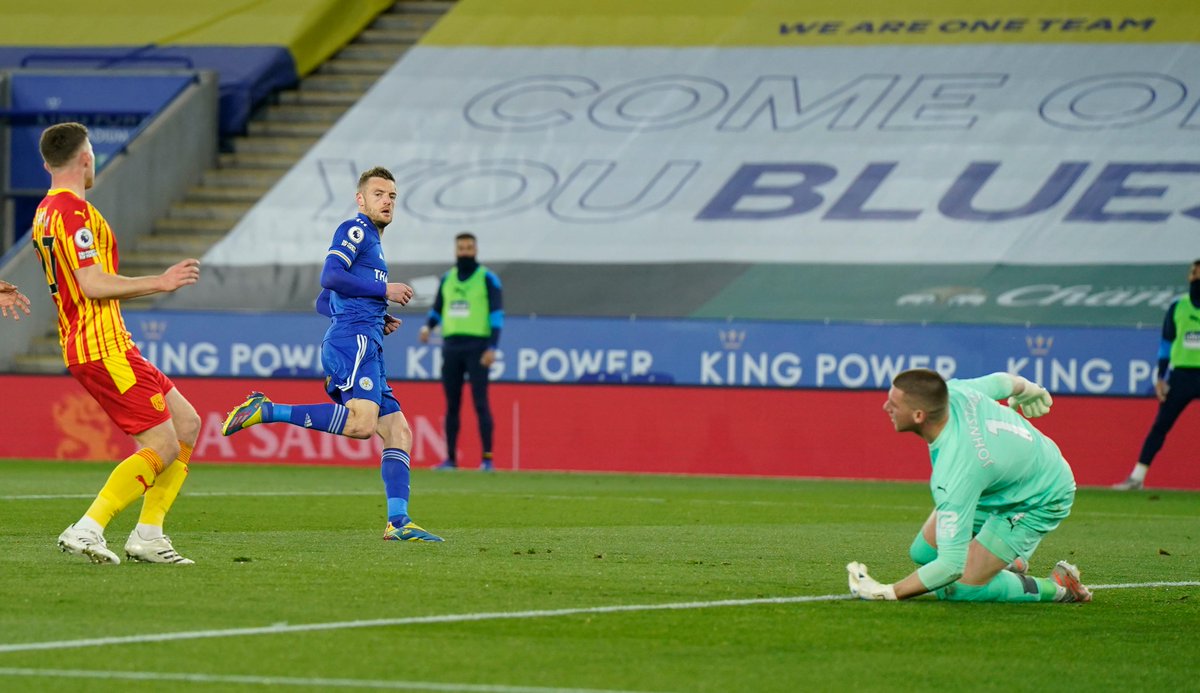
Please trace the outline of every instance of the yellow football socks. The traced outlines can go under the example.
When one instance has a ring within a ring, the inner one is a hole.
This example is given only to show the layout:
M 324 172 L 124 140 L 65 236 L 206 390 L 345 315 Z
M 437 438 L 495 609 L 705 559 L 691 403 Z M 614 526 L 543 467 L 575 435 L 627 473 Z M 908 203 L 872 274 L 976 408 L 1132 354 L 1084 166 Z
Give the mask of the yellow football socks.
M 153 487 L 146 492 L 139 518 L 139 524 L 161 527 L 166 515 L 176 498 L 188 474 L 188 467 L 193 448 L 185 442 L 179 441 L 180 451 L 179 456 L 158 478 Z
M 103 528 L 121 511 L 145 493 L 154 485 L 157 474 L 162 471 L 163 465 L 161 458 L 155 451 L 149 448 L 142 448 L 117 465 L 85 515 L 97 523 Z

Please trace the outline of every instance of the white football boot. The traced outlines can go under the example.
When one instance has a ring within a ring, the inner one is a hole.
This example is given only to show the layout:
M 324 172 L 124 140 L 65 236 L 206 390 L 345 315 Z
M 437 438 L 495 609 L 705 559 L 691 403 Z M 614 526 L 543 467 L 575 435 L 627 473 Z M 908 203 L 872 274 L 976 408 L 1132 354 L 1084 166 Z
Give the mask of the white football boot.
M 180 555 L 174 548 L 169 537 L 164 535 L 151 539 L 144 539 L 135 528 L 131 533 L 124 547 L 126 556 L 130 561 L 151 563 L 185 565 L 191 565 L 195 562 Z
M 1112 486 L 1112 490 L 1129 491 L 1143 490 L 1144 486 L 1144 481 L 1130 477 L 1125 480 Z
M 85 556 L 94 563 L 101 564 L 107 563 L 120 564 L 120 558 L 113 552 L 107 548 L 106 541 L 102 534 L 86 528 L 79 528 L 72 524 L 60 534 L 57 544 L 61 551 Z

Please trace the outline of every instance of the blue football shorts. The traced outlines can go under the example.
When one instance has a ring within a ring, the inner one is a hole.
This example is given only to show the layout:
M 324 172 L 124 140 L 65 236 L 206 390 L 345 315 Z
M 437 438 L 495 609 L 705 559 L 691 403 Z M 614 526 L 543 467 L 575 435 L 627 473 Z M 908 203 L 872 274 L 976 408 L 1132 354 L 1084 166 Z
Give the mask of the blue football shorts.
M 350 399 L 362 399 L 372 401 L 380 407 L 379 416 L 385 416 L 402 410 L 385 376 L 382 345 L 362 334 L 352 335 L 329 337 L 322 343 L 322 362 L 326 375 L 326 392 L 335 403 L 345 405 Z

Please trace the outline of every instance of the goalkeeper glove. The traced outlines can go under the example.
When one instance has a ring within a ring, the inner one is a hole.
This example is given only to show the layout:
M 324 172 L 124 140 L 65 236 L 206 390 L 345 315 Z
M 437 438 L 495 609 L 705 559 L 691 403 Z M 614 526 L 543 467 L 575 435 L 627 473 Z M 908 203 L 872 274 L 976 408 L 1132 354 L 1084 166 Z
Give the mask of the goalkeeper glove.
M 852 596 L 865 600 L 884 600 L 893 601 L 898 600 L 892 584 L 881 584 L 873 578 L 868 575 L 866 566 L 858 562 L 851 562 L 846 566 L 849 577 L 849 588 Z
M 1009 396 L 1008 406 L 1015 410 L 1019 410 L 1025 417 L 1030 419 L 1039 417 L 1048 413 L 1052 404 L 1052 398 L 1049 392 L 1041 386 L 1031 381 L 1026 381 L 1022 394 Z

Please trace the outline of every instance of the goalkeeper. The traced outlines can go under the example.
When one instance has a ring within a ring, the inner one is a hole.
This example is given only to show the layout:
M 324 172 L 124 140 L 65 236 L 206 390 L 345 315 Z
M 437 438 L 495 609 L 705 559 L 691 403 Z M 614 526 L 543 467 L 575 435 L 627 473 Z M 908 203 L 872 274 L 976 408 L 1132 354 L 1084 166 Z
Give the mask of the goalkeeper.
M 1057 563 L 1049 578 L 1028 577 L 1024 572 L 1039 543 L 1069 514 L 1076 490 L 1072 472 L 1056 444 L 1025 420 L 1049 413 L 1052 396 L 1039 385 L 1017 375 L 997 373 L 974 379 L 945 381 L 936 371 L 914 368 L 895 376 L 884 407 L 897 432 L 913 432 L 928 442 L 932 468 L 930 486 L 935 508 L 910 547 L 910 555 L 920 568 L 894 584 L 882 584 L 870 576 L 861 562 L 847 565 L 851 594 L 866 600 L 897 600 L 932 592 L 940 599 L 959 601 L 1017 602 L 1090 602 L 1092 593 L 1080 582 L 1078 569 L 1063 560 Z M 996 402 L 1007 397 L 1008 408 Z

